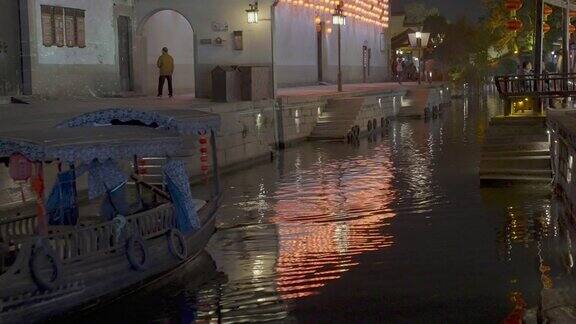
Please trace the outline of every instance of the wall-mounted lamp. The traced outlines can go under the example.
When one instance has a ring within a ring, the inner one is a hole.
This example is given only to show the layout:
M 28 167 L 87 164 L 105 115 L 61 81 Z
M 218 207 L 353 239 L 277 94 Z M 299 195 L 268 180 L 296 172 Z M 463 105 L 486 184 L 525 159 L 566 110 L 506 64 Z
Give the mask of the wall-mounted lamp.
M 247 15 L 248 23 L 253 24 L 254 24 L 258 23 L 259 19 L 258 15 L 259 11 L 258 7 L 258 3 L 257 1 L 253 4 L 249 4 L 249 9 L 246 10 Z

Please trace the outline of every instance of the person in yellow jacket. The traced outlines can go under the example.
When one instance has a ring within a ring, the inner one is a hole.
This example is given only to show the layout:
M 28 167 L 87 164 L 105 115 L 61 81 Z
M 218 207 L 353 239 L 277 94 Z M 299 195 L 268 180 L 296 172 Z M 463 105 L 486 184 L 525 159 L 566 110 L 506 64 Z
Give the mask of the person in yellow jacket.
M 164 47 L 162 50 L 162 55 L 158 58 L 157 65 L 159 69 L 160 74 L 159 78 L 158 91 L 158 97 L 162 97 L 163 89 L 165 80 L 169 81 L 168 82 L 169 97 L 173 97 L 172 75 L 174 71 L 174 60 L 172 56 L 168 54 L 168 48 Z

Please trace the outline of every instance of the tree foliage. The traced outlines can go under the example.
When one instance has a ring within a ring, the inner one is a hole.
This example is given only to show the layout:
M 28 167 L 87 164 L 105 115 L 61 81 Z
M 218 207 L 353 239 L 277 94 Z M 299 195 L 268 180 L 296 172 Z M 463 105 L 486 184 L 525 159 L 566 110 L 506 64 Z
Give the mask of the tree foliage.
M 418 1 L 416 2 L 409 3 L 404 6 L 406 17 L 406 23 L 414 25 L 422 25 L 427 17 L 437 15 L 439 14 L 438 9 L 433 7 L 429 7 L 422 2 Z

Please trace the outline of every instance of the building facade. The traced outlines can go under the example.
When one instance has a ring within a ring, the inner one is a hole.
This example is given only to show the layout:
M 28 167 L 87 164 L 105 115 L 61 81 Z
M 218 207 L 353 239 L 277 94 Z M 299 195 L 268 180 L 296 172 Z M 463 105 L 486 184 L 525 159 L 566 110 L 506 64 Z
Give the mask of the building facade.
M 338 35 L 336 26 L 332 25 L 332 12 L 340 2 L 332 0 L 266 0 L 258 2 L 258 23 L 248 23 L 246 10 L 252 2 L 233 0 L 0 0 L 0 13 L 11 28 L 0 30 L 0 44 L 9 43 L 14 45 L 9 55 L 0 54 L 1 96 L 20 93 L 50 96 L 108 96 L 132 91 L 153 95 L 157 81 L 156 61 L 162 47 L 168 47 L 175 60 L 174 82 L 176 94 L 193 94 L 199 97 L 211 97 L 211 72 L 217 65 L 251 65 L 268 67 L 274 88 L 336 82 L 338 67 Z M 342 1 L 347 23 L 341 30 L 343 80 L 350 83 L 383 81 L 389 78 L 390 37 L 387 31 L 388 17 L 388 0 L 383 0 Z

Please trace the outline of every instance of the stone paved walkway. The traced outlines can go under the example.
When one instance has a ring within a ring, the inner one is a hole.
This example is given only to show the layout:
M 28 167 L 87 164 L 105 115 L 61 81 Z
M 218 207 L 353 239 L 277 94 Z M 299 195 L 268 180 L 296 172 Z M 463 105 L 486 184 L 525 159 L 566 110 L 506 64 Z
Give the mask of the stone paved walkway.
M 19 130 L 36 129 L 46 127 L 51 127 L 68 118 L 90 111 L 109 108 L 127 108 L 132 107 L 140 109 L 159 111 L 170 109 L 197 109 L 216 113 L 228 111 L 243 105 L 246 109 L 268 105 L 269 101 L 257 102 L 216 103 L 208 99 L 195 98 L 191 95 L 180 95 L 173 98 L 160 98 L 144 96 L 125 97 L 121 98 L 71 97 L 54 100 L 46 100 L 34 97 L 23 98 L 31 104 L 0 104 L 0 132 Z M 324 97 L 358 95 L 373 93 L 403 91 L 419 86 L 414 82 L 400 84 L 391 82 L 389 83 L 350 84 L 344 84 L 344 93 L 338 93 L 336 85 L 284 88 L 278 90 L 278 97 L 293 100 L 306 100 L 312 97 Z M 427 87 L 427 83 L 420 86 Z

